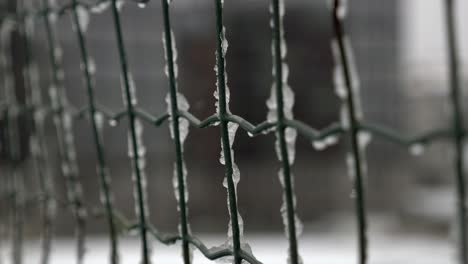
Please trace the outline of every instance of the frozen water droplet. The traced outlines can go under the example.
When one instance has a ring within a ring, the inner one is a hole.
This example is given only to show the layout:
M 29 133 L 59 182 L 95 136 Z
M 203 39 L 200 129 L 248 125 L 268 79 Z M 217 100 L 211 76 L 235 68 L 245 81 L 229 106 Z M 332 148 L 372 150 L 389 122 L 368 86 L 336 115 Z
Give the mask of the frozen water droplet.
M 96 71 L 96 66 L 95 62 L 92 58 L 88 58 L 88 70 L 91 75 L 94 75 Z
M 115 119 L 110 119 L 109 121 L 109 125 L 113 127 L 117 126 L 118 125 L 118 121 Z
M 346 162 L 347 166 L 348 174 L 349 177 L 351 182 L 354 182 L 356 177 L 356 164 L 354 155 L 352 153 L 348 152 L 346 156 Z
M 97 128 L 100 132 L 102 132 L 104 123 L 104 115 L 100 112 L 95 112 L 94 116 L 94 120 L 96 124 Z
M 409 152 L 413 155 L 418 156 L 423 154 L 425 150 L 425 148 L 424 144 L 420 143 L 413 143 L 409 148 Z
M 221 47 L 222 45 L 222 51 L 224 56 L 226 55 L 227 51 L 229 45 L 227 40 L 226 37 L 226 29 L 224 26 L 220 37 L 222 42 Z
M 343 19 L 346 17 L 348 10 L 348 0 L 338 0 L 338 6 L 336 12 L 337 17 L 342 20 Z
M 372 138 L 372 134 L 366 131 L 359 131 L 358 134 L 358 143 L 361 149 L 363 149 L 367 147 L 367 146 L 370 142 Z

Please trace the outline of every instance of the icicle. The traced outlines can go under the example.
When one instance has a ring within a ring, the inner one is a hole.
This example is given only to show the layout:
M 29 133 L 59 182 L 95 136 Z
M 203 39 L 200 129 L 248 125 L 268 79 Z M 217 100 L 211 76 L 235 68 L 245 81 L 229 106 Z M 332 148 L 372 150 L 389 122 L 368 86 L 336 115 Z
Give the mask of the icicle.
M 130 103 L 134 106 L 136 106 L 137 105 L 136 88 L 132 74 L 129 72 L 128 71 L 127 76 L 128 83 L 130 94 L 129 93 L 130 99 Z M 124 76 L 121 75 L 121 80 L 122 98 L 126 98 L 127 96 L 126 86 L 127 84 L 125 82 Z M 127 106 L 127 100 L 124 100 L 124 105 Z
M 178 57 L 176 45 L 175 38 L 173 31 L 171 29 L 171 45 L 172 55 L 173 65 L 174 77 L 177 78 L 178 76 L 178 70 L 177 57 Z M 169 77 L 168 60 L 168 52 L 166 49 L 167 45 L 166 44 L 166 37 L 164 32 L 162 38 L 162 39 L 165 52 L 164 54 L 166 63 L 165 69 L 165 73 L 167 77 Z

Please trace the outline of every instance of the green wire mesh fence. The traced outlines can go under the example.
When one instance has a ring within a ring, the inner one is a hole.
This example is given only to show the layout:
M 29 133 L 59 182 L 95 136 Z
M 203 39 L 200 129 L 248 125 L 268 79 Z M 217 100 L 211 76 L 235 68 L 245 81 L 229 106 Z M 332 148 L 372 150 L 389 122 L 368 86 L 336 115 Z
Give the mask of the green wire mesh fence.
M 349 153 L 346 158 L 353 183 L 357 232 L 358 264 L 368 263 L 368 250 L 365 187 L 366 162 L 365 149 L 371 136 L 417 150 L 435 140 L 452 140 L 455 152 L 454 169 L 457 190 L 459 263 L 468 264 L 466 232 L 465 183 L 463 168 L 463 143 L 465 135 L 460 98 L 461 86 L 457 53 L 457 36 L 455 24 L 455 0 L 445 0 L 445 16 L 446 36 L 450 77 L 448 96 L 452 106 L 453 122 L 450 128 L 432 131 L 416 137 L 407 138 L 394 131 L 366 122 L 361 111 L 358 76 L 350 41 L 345 31 L 345 23 L 347 4 L 345 0 L 331 0 L 330 17 L 335 35 L 331 41 L 335 64 L 334 74 L 335 91 L 341 102 L 341 120 L 322 130 L 317 130 L 293 117 L 294 94 L 288 83 L 287 47 L 283 23 L 286 8 L 284 0 L 271 0 L 270 10 L 271 18 L 273 84 L 270 98 L 266 103 L 269 110 L 266 121 L 254 125 L 229 110 L 230 91 L 227 83 L 226 58 L 228 43 L 223 22 L 223 0 L 214 0 L 216 35 L 216 113 L 204 119 L 199 119 L 189 112 L 189 104 L 177 87 L 177 51 L 171 25 L 170 0 L 162 0 L 161 5 L 168 94 L 166 98 L 167 112 L 155 116 L 138 107 L 135 88 L 128 64 L 119 11 L 124 0 L 100 0 L 92 3 L 73 0 L 60 6 L 53 1 L 39 0 L 35 9 L 18 4 L 17 13 L 2 16 L 0 31 L 0 53 L 3 93 L 0 103 L 1 117 L 4 122 L 5 138 L 4 143 L 11 165 L 1 172 L 2 188 L 2 206 L 10 218 L 8 229 L 12 232 L 12 263 L 22 263 L 23 249 L 24 212 L 29 204 L 37 204 L 42 213 L 41 243 L 42 253 L 40 263 L 49 264 L 57 207 L 68 207 L 75 221 L 76 251 L 76 263 L 85 263 L 87 218 L 90 213 L 83 202 L 82 188 L 79 177 L 72 129 L 74 120 L 86 118 L 91 124 L 100 182 L 102 211 L 107 221 L 110 250 L 109 264 L 119 263 L 119 232 L 137 230 L 141 248 L 141 263 L 149 264 L 151 253 L 150 239 L 155 238 L 167 246 L 180 241 L 183 263 L 192 263 L 192 250 L 198 250 L 209 260 L 221 259 L 235 263 L 262 263 L 253 254 L 243 236 L 243 221 L 238 211 L 237 192 L 239 173 L 232 148 L 234 138 L 239 127 L 253 137 L 273 132 L 276 136 L 275 149 L 282 169 L 278 172 L 283 192 L 283 204 L 281 212 L 289 245 L 287 263 L 302 263 L 297 241 L 302 228 L 297 216 L 293 176 L 290 169 L 294 162 L 296 134 L 311 140 L 318 150 L 334 143 L 342 136 L 348 143 Z M 184 144 L 190 125 L 198 129 L 216 125 L 220 130 L 222 151 L 220 160 L 225 168 L 225 179 L 223 184 L 226 189 L 230 221 L 227 241 L 219 247 L 209 248 L 199 239 L 191 234 L 188 214 L 187 171 L 184 160 Z M 143 130 L 142 121 L 158 127 L 169 124 L 176 155 L 174 177 L 179 216 L 179 232 L 175 234 L 160 233 L 149 221 L 145 169 L 145 147 L 142 137 Z M 99 13 L 109 9 L 112 15 L 120 66 L 122 93 L 125 109 L 119 112 L 108 111 L 96 101 L 94 80 L 95 66 L 88 53 L 86 35 L 89 13 Z M 107 166 L 102 136 L 102 127 L 107 120 L 114 127 L 124 118 L 128 119 L 129 147 L 137 219 L 129 220 L 114 207 L 110 183 L 112 176 Z M 65 93 L 61 51 L 56 25 L 63 16 L 71 16 L 78 44 L 87 105 L 78 107 L 69 104 Z M 52 73 L 49 89 L 50 105 L 43 102 L 37 64 L 31 47 L 35 25 L 41 22 L 45 27 L 49 61 Z M 45 122 L 49 117 L 54 121 L 61 160 L 61 175 L 66 180 L 67 202 L 56 200 L 53 179 L 47 165 L 51 162 L 45 140 L 46 135 Z M 30 116 L 27 121 L 30 125 L 29 148 L 39 183 L 37 194 L 25 193 L 23 185 L 25 176 L 19 165 L 24 150 L 20 145 L 20 116 Z M 23 37 L 21 43 L 25 52 L 25 64 L 21 72 L 27 89 L 24 104 L 17 99 L 11 42 L 12 32 L 19 32 Z M 138 5 L 144 7 L 147 1 L 139 1 Z

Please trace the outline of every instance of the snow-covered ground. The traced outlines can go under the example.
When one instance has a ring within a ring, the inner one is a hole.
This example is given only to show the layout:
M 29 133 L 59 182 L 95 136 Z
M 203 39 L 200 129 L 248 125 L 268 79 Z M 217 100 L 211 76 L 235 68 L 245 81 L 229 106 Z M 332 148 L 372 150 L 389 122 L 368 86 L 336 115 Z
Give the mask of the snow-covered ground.
M 389 234 L 380 234 L 376 237 L 370 236 L 370 263 L 375 264 L 446 264 L 455 263 L 453 244 L 440 237 L 425 235 L 404 235 L 387 233 Z M 319 233 L 315 234 L 307 234 L 301 237 L 300 244 L 301 254 L 305 263 L 332 264 L 338 264 L 357 263 L 355 240 L 353 236 L 334 234 Z M 272 264 L 286 263 L 286 253 L 287 245 L 286 240 L 282 234 L 257 234 L 247 237 L 256 257 L 264 263 Z M 108 250 L 106 237 L 91 237 L 88 241 L 88 250 L 86 260 L 86 264 L 107 264 Z M 153 255 L 154 263 L 168 264 L 182 263 L 180 255 L 180 249 L 179 245 L 165 246 L 155 242 L 153 246 Z M 74 263 L 74 243 L 72 239 L 56 239 L 51 264 L 58 264 Z M 123 264 L 139 263 L 139 244 L 137 239 L 124 239 L 120 244 L 121 259 Z M 27 241 L 26 246 L 25 263 L 38 263 L 40 252 L 37 241 Z M 209 245 L 215 245 L 224 238 L 220 235 L 203 235 L 203 241 Z M 196 251 L 194 257 L 195 263 L 212 263 Z M 8 252 L 3 252 L 4 258 Z

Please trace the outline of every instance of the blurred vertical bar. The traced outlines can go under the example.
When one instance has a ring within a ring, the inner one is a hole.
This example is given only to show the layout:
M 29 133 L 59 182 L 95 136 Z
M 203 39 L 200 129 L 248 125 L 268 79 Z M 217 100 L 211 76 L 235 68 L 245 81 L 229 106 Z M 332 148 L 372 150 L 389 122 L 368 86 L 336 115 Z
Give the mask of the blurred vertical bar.
M 52 79 L 49 90 L 50 101 L 52 105 L 53 119 L 57 133 L 56 134 L 59 150 L 62 174 L 66 182 L 67 202 L 73 215 L 75 223 L 76 251 L 76 262 L 79 264 L 83 263 L 86 249 L 86 225 L 87 211 L 83 201 L 82 187 L 79 178 L 78 168 L 76 162 L 76 155 L 73 132 L 73 117 L 68 102 L 64 85 L 64 73 L 62 67 L 62 52 L 57 35 L 56 21 L 58 18 L 55 2 L 47 0 L 41 0 L 41 7 L 44 11 L 40 13 L 44 23 L 48 50 L 49 61 L 52 72 Z
M 100 181 L 101 195 L 107 221 L 109 231 L 110 247 L 110 263 L 115 264 L 119 263 L 118 246 L 118 238 L 117 229 L 114 218 L 114 209 L 112 203 L 112 196 L 110 188 L 110 181 L 111 181 L 105 158 L 103 141 L 102 136 L 99 126 L 102 126 L 103 118 L 101 113 L 96 110 L 96 101 L 94 93 L 93 74 L 91 68 L 96 66 L 90 66 L 92 62 L 87 50 L 84 30 L 81 25 L 88 22 L 80 21 L 80 19 L 88 19 L 85 17 L 80 17 L 77 9 L 80 7 L 82 12 L 88 12 L 85 8 L 79 5 L 77 0 L 73 0 L 72 16 L 72 20 L 75 27 L 79 47 L 83 73 L 85 81 L 86 93 L 88 98 L 89 116 L 91 122 L 92 132 L 98 164 L 97 171 Z M 85 14 L 81 13 L 82 16 L 89 16 L 89 12 Z
M 10 178 L 12 215 L 11 223 L 12 235 L 12 260 L 14 264 L 23 264 L 24 216 L 24 201 L 25 197 L 24 182 L 24 175 L 21 166 L 24 158 L 26 138 L 22 128 L 24 124 L 21 110 L 24 105 L 24 98 L 25 94 L 24 87 L 24 83 L 22 78 L 23 56 L 21 42 L 21 37 L 14 21 L 9 21 L 2 25 L 1 36 L 3 54 L 4 86 L 7 104 L 8 103 L 6 124 L 7 144 L 8 157 L 11 164 Z M 8 3 L 8 15 L 17 16 L 17 1 L 11 0 Z
M 24 64 L 23 76 L 25 81 L 26 95 L 26 101 L 25 108 L 32 111 L 27 111 L 28 117 L 28 124 L 30 127 L 30 151 L 29 149 L 38 183 L 38 190 L 40 195 L 39 204 L 40 202 L 41 220 L 41 256 L 40 263 L 45 264 L 49 263 L 52 244 L 53 229 L 56 206 L 54 195 L 52 174 L 49 168 L 50 162 L 50 158 L 47 150 L 45 120 L 46 114 L 44 110 L 45 106 L 43 102 L 38 69 L 32 50 L 32 44 L 35 24 L 34 17 L 23 16 L 18 18 L 22 20 L 19 25 L 19 29 L 24 38 L 23 43 L 25 60 Z M 23 0 L 19 9 L 23 14 L 29 11 L 27 3 L 28 0 Z
M 454 162 L 455 170 L 457 208 L 458 214 L 457 226 L 458 230 L 459 262 L 462 264 L 468 264 L 466 217 L 466 191 L 464 171 L 464 134 L 463 113 L 461 103 L 462 97 L 461 85 L 459 73 L 460 68 L 459 64 L 456 21 L 456 17 L 455 13 L 456 9 L 455 0 L 445 0 L 445 19 L 448 60 L 449 83 L 450 93 L 450 99 L 453 113 L 453 127 L 455 151 L 455 158 Z

